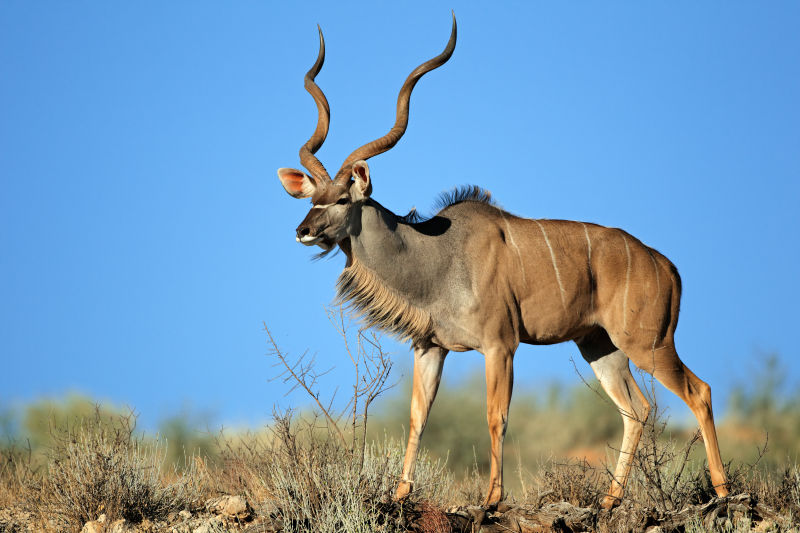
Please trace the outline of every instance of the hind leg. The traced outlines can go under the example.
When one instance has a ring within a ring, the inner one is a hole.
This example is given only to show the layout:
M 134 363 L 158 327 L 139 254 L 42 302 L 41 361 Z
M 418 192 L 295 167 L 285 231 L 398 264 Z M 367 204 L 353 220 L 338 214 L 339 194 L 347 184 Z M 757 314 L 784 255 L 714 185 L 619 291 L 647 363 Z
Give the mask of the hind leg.
M 609 509 L 620 502 L 633 462 L 633 458 L 643 430 L 643 425 L 650 412 L 650 406 L 630 372 L 628 356 L 613 345 L 604 331 L 600 330 L 576 342 L 583 356 L 590 364 L 605 391 L 615 404 L 623 418 L 624 432 L 612 483 L 606 496 L 601 503 L 602 507 Z
M 666 342 L 658 347 L 643 348 L 621 335 L 622 339 L 615 339 L 637 367 L 650 373 L 660 382 L 684 401 L 698 420 L 706 451 L 712 483 L 718 496 L 722 497 L 727 495 L 729 491 L 720 453 L 713 416 L 710 386 L 695 375 L 680 359 L 672 342 Z

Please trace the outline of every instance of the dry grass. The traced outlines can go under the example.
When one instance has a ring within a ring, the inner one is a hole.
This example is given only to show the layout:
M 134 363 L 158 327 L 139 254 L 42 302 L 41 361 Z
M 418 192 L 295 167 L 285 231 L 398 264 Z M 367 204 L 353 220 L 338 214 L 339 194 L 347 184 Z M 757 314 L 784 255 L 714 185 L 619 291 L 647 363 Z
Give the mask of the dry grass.
M 319 397 L 318 381 L 323 374 L 314 368 L 314 358 L 292 358 L 281 350 L 266 327 L 271 356 L 280 370 L 280 376 L 293 388 L 304 390 L 316 406 L 315 411 L 303 417 L 295 417 L 290 413 L 276 413 L 268 433 L 220 439 L 218 467 L 215 476 L 221 483 L 215 488 L 218 492 L 245 494 L 261 515 L 269 516 L 282 525 L 284 531 L 326 531 L 357 532 L 405 530 L 403 508 L 391 504 L 391 495 L 399 478 L 403 456 L 402 449 L 390 438 L 377 443 L 367 438 L 369 410 L 374 400 L 390 386 L 387 382 L 391 364 L 377 337 L 360 330 L 353 333 L 344 314 L 331 311 L 328 316 L 342 338 L 345 351 L 353 366 L 354 376 L 351 399 L 344 410 L 337 412 Z M 414 496 L 408 503 L 413 505 L 425 500 L 435 502 L 434 508 L 443 502 L 451 478 L 441 464 L 429 462 L 424 452 L 418 463 Z M 435 523 L 431 509 L 425 514 Z
M 79 531 L 85 523 L 105 514 L 111 519 L 123 518 L 136 524 L 144 519 L 157 520 L 165 518 L 169 513 L 191 505 L 198 497 L 194 490 L 191 475 L 180 475 L 172 482 L 164 482 L 169 473 L 162 469 L 167 446 L 162 441 L 137 438 L 134 434 L 134 415 L 117 418 L 111 425 L 101 417 L 99 411 L 94 418 L 87 419 L 77 426 L 54 431 L 52 448 L 47 451 L 46 474 L 32 478 L 26 485 L 22 498 L 25 506 L 45 525 L 49 524 L 59 530 Z
M 522 501 L 535 507 L 539 507 L 546 503 L 567 502 L 577 507 L 592 508 L 598 508 L 601 496 L 606 492 L 610 479 L 605 470 L 598 469 L 584 460 L 562 461 L 551 460 L 540 465 L 538 471 L 534 476 L 533 482 L 525 485 L 529 489 L 523 493 Z
M 24 449 L 12 445 L 5 448 L 0 448 L 0 509 L 9 507 L 21 501 L 26 493 L 26 487 L 37 477 L 37 469 L 33 467 L 32 451 L 29 445 Z
M 320 424 L 320 419 L 296 420 L 286 413 L 276 415 L 269 434 L 252 435 L 221 440 L 222 449 L 215 477 L 220 481 L 215 490 L 223 493 L 244 494 L 260 514 L 278 520 L 286 531 L 339 531 L 344 532 L 401 531 L 402 518 L 389 503 L 401 468 L 403 449 L 392 441 L 367 446 L 364 455 L 344 445 L 339 437 Z M 446 491 L 453 477 L 439 464 L 431 463 L 423 454 L 418 465 L 416 489 L 410 502 L 430 501 L 440 505 L 446 500 Z
M 354 447 L 327 426 L 327 419 L 278 413 L 267 432 L 219 438 L 216 462 L 197 461 L 185 472 L 161 468 L 165 450 L 157 441 L 134 437 L 131 420 L 122 419 L 114 427 L 87 421 L 60 435 L 49 453 L 47 468 L 35 471 L 24 452 L 5 453 L 2 474 L 3 507 L 24 504 L 38 516 L 40 526 L 32 530 L 75 531 L 101 513 L 134 521 L 164 519 L 169 513 L 186 507 L 197 508 L 200 500 L 220 494 L 243 494 L 255 509 L 256 516 L 279 525 L 284 532 L 315 531 L 357 532 L 378 531 L 449 531 L 446 510 L 459 505 L 479 505 L 486 480 L 475 460 L 472 468 L 460 481 L 442 465 L 422 454 L 417 471 L 417 483 L 410 499 L 399 505 L 390 500 L 400 472 L 404 449 L 391 439 Z M 753 502 L 766 505 L 780 519 L 771 523 L 754 514 L 742 513 L 709 517 L 700 513 L 685 513 L 714 498 L 703 463 L 693 460 L 691 451 L 698 443 L 663 439 L 663 425 L 656 421 L 647 426 L 623 503 L 614 513 L 604 515 L 597 510 L 597 502 L 611 481 L 607 468 L 582 461 L 543 461 L 533 474 L 520 474 L 523 489 L 508 500 L 529 509 L 543 508 L 552 503 L 567 502 L 574 506 L 593 509 L 599 531 L 643 531 L 646 525 L 681 515 L 678 531 L 745 531 L 757 526 L 766 531 L 789 531 L 800 515 L 800 468 L 792 464 L 774 475 L 760 467 L 729 468 L 734 493 L 748 492 Z M 0 516 L 0 532 L 6 530 Z
M 9 509 L 27 508 L 37 523 L 29 531 L 77 531 L 104 512 L 110 520 L 122 517 L 132 523 L 162 521 L 158 527 L 173 528 L 163 521 L 184 507 L 197 511 L 205 499 L 222 494 L 244 495 L 255 512 L 256 528 L 267 522 L 282 531 L 389 532 L 401 531 L 450 532 L 449 508 L 480 505 L 487 480 L 484 457 L 475 447 L 487 444 L 482 395 L 475 393 L 475 383 L 466 382 L 463 390 L 443 394 L 434 411 L 438 419 L 431 422 L 422 445 L 445 442 L 449 447 L 438 456 L 421 449 L 412 496 L 400 503 L 391 498 L 402 469 L 404 437 L 368 429 L 390 427 L 391 415 L 376 422 L 369 411 L 376 398 L 386 390 L 391 363 L 378 338 L 360 331 L 350 335 L 343 315 L 331 313 L 332 322 L 343 337 L 344 350 L 355 368 L 350 402 L 339 412 L 320 397 L 314 359 L 292 358 L 281 351 L 267 331 L 271 355 L 288 385 L 307 391 L 317 410 L 301 416 L 277 411 L 269 428 L 259 433 L 221 435 L 202 458 L 167 449 L 165 440 L 134 434 L 135 416 L 100 411 L 76 418 L 61 416 L 67 423 L 51 425 L 46 436 L 38 423 L 38 448 L 6 446 L 0 452 L 0 533 L 25 530 L 20 521 L 8 522 Z M 609 486 L 616 453 L 606 443 L 618 441 L 622 423 L 614 408 L 599 401 L 588 387 L 567 395 L 555 388 L 545 397 L 525 397 L 514 413 L 507 454 L 508 502 L 529 510 L 544 509 L 565 502 L 577 508 L 589 508 L 598 531 L 643 531 L 658 523 L 664 531 L 745 531 L 754 526 L 766 531 L 800 531 L 800 467 L 791 459 L 762 461 L 764 444 L 749 465 L 740 460 L 727 466 L 733 494 L 749 493 L 748 506 L 720 515 L 703 511 L 714 499 L 697 434 L 679 433 L 673 438 L 656 412 L 647 421 L 622 504 L 612 514 L 599 511 L 598 502 Z M 756 393 L 740 398 L 740 412 L 749 413 L 747 405 L 759 405 L 757 421 L 782 420 L 776 436 L 780 449 L 796 447 L 787 419 L 799 403 L 769 403 Z M 530 461 L 532 450 L 540 456 L 544 446 L 552 450 L 586 450 L 589 457 L 607 457 L 606 461 L 570 460 L 555 456 L 546 461 Z M 737 417 L 737 435 L 760 435 L 759 428 L 746 427 L 747 417 Z M 207 531 L 236 531 L 240 524 L 208 525 Z M 510 458 L 517 456 L 517 485 L 512 482 Z M 474 411 L 478 424 L 473 426 L 465 414 Z M 403 424 L 407 418 L 407 399 L 403 401 Z M 181 457 L 180 466 L 165 460 Z M 723 422 L 719 435 L 729 431 Z

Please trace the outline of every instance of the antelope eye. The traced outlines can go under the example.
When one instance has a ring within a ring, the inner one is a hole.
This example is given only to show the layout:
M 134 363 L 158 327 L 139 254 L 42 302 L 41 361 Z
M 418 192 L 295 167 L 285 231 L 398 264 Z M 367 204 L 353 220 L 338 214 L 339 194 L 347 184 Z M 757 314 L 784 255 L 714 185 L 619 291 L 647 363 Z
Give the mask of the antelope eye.
M 350 200 L 346 197 L 340 197 L 336 202 L 337 205 L 343 205 L 348 203 L 349 201 Z

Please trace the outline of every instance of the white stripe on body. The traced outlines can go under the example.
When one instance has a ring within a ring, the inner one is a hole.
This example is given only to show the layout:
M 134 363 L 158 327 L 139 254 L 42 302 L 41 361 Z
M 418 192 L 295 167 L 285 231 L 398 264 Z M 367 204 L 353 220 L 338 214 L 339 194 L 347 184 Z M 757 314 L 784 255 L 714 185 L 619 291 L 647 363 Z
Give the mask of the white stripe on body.
M 622 236 L 625 247 L 627 260 L 626 277 L 625 288 L 623 296 L 623 331 L 627 330 L 627 317 L 628 307 L 627 303 L 628 297 L 631 268 L 631 257 L 628 243 L 625 237 L 624 233 L 620 232 L 621 237 Z
M 587 261 L 590 273 L 590 277 L 594 275 L 591 272 L 591 260 L 592 250 L 591 241 L 588 233 L 588 229 L 585 223 L 581 222 L 583 227 L 587 242 Z M 590 309 L 594 312 L 594 291 L 593 287 L 590 287 Z
M 566 311 L 565 292 L 556 260 L 554 252 L 546 232 L 544 228 L 541 223 L 537 220 L 535 220 L 541 231 L 550 253 L 551 259 L 555 272 L 557 282 L 559 286 L 560 291 L 559 292 L 564 310 Z
M 501 215 L 504 221 L 506 227 L 506 231 L 510 239 L 510 243 L 514 249 L 516 253 L 518 260 L 519 261 L 523 279 L 523 283 L 527 289 L 527 283 L 525 271 L 526 270 L 523 262 L 520 250 L 515 240 L 510 226 L 504 212 L 500 210 Z

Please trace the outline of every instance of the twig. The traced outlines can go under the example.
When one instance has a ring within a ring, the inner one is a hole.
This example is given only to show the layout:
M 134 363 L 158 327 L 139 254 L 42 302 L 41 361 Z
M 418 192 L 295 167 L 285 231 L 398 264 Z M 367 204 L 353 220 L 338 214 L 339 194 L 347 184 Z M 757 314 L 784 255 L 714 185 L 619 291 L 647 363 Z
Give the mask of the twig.
M 262 323 L 271 345 L 271 353 L 277 357 L 285 369 L 295 381 L 295 386 L 300 386 L 314 399 L 323 414 L 331 425 L 336 431 L 343 444 L 346 445 L 346 439 L 340 428 L 331 415 L 329 409 L 324 406 L 320 400 L 319 393 L 313 392 L 307 382 L 306 377 L 311 368 L 308 366 L 304 368 L 301 366 L 301 372 L 295 372 L 295 368 L 300 364 L 299 360 L 295 365 L 290 365 L 286 357 L 277 345 L 266 323 Z

